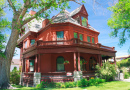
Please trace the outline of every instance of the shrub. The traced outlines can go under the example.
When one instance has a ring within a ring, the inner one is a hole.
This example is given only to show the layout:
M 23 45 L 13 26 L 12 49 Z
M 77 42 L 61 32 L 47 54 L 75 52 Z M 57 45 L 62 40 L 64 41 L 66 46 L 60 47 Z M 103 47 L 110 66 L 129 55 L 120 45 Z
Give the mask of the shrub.
M 48 87 L 48 82 L 42 81 L 40 81 L 42 82 L 35 87 L 40 88 L 44 88 Z
M 106 81 L 112 81 L 116 75 L 117 73 L 116 66 L 113 64 L 109 64 L 111 63 L 107 62 L 102 64 L 104 65 L 100 67 L 99 63 L 97 66 L 96 64 L 96 70 L 97 68 L 96 73 L 95 75 L 103 79 L 106 79 Z
M 11 73 L 10 71 L 10 81 L 13 85 L 14 84 L 18 85 L 20 81 L 20 73 L 15 66 L 13 70 L 12 71 Z
M 85 87 L 89 84 L 88 83 L 87 79 L 83 78 L 82 80 L 81 78 L 81 87 Z
M 57 82 L 56 85 L 56 87 L 61 88 L 62 87 L 62 83 L 61 82 Z
M 50 82 L 49 84 L 48 82 L 48 87 L 53 88 L 57 87 L 56 86 L 56 83 L 54 82 Z
M 127 72 L 124 73 L 124 78 L 127 79 L 129 78 L 129 73 Z

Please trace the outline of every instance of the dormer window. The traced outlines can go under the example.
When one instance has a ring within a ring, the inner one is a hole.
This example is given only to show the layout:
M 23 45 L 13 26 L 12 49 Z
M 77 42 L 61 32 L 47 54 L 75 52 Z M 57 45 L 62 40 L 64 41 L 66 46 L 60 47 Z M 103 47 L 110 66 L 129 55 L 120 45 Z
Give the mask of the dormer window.
M 81 17 L 82 22 L 82 26 L 88 27 L 87 26 L 87 19 L 85 17 Z
M 80 18 L 78 16 L 76 19 L 79 24 L 80 24 Z

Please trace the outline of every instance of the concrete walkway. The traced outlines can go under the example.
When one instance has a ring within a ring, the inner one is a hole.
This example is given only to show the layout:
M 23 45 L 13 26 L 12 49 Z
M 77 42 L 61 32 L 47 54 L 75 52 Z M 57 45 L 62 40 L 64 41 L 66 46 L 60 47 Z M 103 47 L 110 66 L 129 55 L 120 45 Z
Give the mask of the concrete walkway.
M 130 82 L 130 77 L 129 79 L 124 79 L 119 81 L 121 81 Z

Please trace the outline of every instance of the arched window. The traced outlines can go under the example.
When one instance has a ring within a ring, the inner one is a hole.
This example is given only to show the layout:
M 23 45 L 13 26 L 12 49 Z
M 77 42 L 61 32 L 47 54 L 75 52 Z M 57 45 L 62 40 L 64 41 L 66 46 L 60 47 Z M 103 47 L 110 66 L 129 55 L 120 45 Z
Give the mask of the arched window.
M 91 57 L 89 61 L 89 69 L 91 70 L 95 70 L 96 68 L 97 62 L 94 57 Z
M 64 58 L 61 56 L 60 55 L 57 59 L 57 71 L 64 71 L 65 70 L 64 65 Z

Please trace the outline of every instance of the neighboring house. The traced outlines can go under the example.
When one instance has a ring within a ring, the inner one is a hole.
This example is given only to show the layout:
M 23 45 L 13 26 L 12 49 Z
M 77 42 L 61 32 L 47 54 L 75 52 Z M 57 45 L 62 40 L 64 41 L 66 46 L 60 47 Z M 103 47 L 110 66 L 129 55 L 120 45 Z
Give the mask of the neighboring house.
M 125 56 L 120 56 L 116 57 L 116 60 L 117 62 L 122 60 L 125 59 L 129 58 L 130 56 L 130 55 L 123 55 Z
M 88 14 L 84 6 L 85 5 L 83 5 L 71 12 L 64 10 L 64 13 L 60 13 L 52 17 L 52 23 L 50 23 L 48 19 L 42 19 L 39 23 L 35 18 L 34 21 L 30 23 L 25 25 L 23 29 L 24 34 L 21 33 L 20 36 L 19 40 L 17 41 L 20 49 L 21 49 L 20 54 L 20 59 L 22 63 L 22 67 L 23 78 L 21 82 L 21 83 L 26 84 L 33 84 L 33 85 L 37 84 L 36 81 L 36 76 L 39 84 L 40 80 L 51 82 L 51 81 L 55 82 L 62 81 L 74 81 L 78 80 L 83 77 L 89 78 L 90 76 L 94 76 L 95 68 L 96 64 L 98 63 L 102 65 L 102 60 L 101 55 L 103 55 L 115 57 L 115 55 L 116 51 L 115 51 L 114 47 L 110 47 L 106 46 L 103 45 L 98 42 L 98 38 L 99 32 L 91 26 L 89 25 L 88 20 Z M 29 14 L 33 15 L 36 13 L 35 12 L 31 10 Z M 69 62 L 69 64 L 64 64 L 65 62 Z M 114 57 L 114 62 L 116 63 L 115 59 Z
M 20 60 L 18 59 L 12 59 L 11 66 L 10 65 L 10 70 L 11 72 L 14 68 L 14 67 L 18 68 L 16 69 L 19 70 L 19 66 Z

